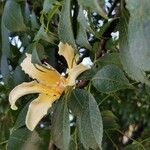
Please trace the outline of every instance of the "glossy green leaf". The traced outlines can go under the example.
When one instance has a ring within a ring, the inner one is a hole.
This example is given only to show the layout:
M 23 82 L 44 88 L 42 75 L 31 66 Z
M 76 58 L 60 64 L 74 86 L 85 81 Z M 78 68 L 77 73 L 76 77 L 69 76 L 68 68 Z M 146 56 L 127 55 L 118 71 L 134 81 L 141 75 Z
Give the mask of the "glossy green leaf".
M 101 115 L 97 104 L 94 98 L 91 94 L 84 90 L 80 90 L 76 89 L 75 91 L 74 89 L 74 95 L 77 95 L 73 98 L 75 98 L 74 103 L 74 108 L 75 106 L 78 107 L 79 105 L 79 101 L 82 101 L 84 103 L 81 110 L 81 114 L 78 115 L 78 113 L 75 109 L 74 111 L 77 116 L 77 126 L 79 131 L 79 135 L 81 143 L 85 146 L 84 147 L 88 149 L 91 148 L 95 149 L 99 147 L 100 148 L 101 148 L 103 133 L 103 125 Z M 75 101 L 78 101 L 76 103 L 75 105 Z M 78 96 L 78 100 L 77 99 Z
M 74 36 L 72 27 L 71 12 L 71 0 L 64 0 L 64 2 L 61 13 L 61 17 L 60 18 L 58 31 L 60 40 L 64 43 L 66 43 L 66 42 L 73 46 L 75 49 L 76 47 Z
M 120 54 L 118 53 L 108 53 L 98 59 L 96 62 L 97 65 L 102 67 L 108 65 L 112 65 L 110 64 L 114 65 L 119 66 L 117 67 L 122 68 L 121 59 L 120 58 Z
M 106 14 L 100 5 L 99 1 L 97 0 L 86 0 L 86 3 L 85 0 L 78 0 L 79 5 L 80 5 L 86 8 L 90 8 L 92 12 L 93 11 L 97 11 L 95 12 L 99 13 L 99 16 L 100 14 L 103 18 L 108 19 L 107 15 Z
M 132 40 L 134 42 L 133 40 L 139 40 L 140 36 L 139 32 L 138 30 L 140 29 L 133 30 L 133 32 L 131 31 L 130 26 L 133 28 L 132 25 L 129 26 L 128 23 L 129 23 L 129 14 L 127 10 L 126 9 L 122 9 L 121 11 L 121 15 L 119 27 L 120 33 L 120 50 L 121 60 L 124 68 L 128 75 L 133 79 L 140 82 L 145 83 L 149 85 L 150 85 L 150 82 L 146 76 L 146 75 L 143 69 L 140 68 L 140 66 L 142 66 L 137 64 L 142 63 L 140 60 L 142 59 L 137 60 L 140 62 L 138 63 L 136 63 L 137 58 L 138 57 L 136 56 L 140 54 L 134 54 L 133 56 L 133 53 L 137 53 L 139 52 L 135 52 L 135 49 L 141 49 L 140 56 L 143 60 L 145 53 L 144 51 L 142 55 L 141 56 L 141 52 L 146 50 L 143 50 L 142 48 L 143 46 L 141 45 L 145 45 L 143 43 L 139 45 L 140 42 L 135 45 L 134 48 L 134 52 L 132 50 L 130 46 Z M 130 21 L 131 21 L 130 23 L 136 26 L 136 22 L 132 21 L 132 19 Z M 139 37 L 134 37 L 134 39 L 131 39 L 130 35 L 134 36 L 138 36 Z M 143 35 L 144 33 L 145 32 L 141 33 Z M 135 35 L 138 33 L 139 35 Z M 147 59 L 147 58 L 148 57 L 144 58 Z M 142 26 L 140 27 L 143 28 Z M 143 11 L 145 11 L 144 9 Z M 142 22 L 140 23 L 142 24 Z M 129 33 L 130 32 L 132 33 Z
M 64 97 L 60 99 L 55 106 L 55 107 L 52 118 L 52 125 L 51 130 L 52 140 L 55 145 L 59 148 L 63 150 L 67 150 L 69 148 L 70 138 L 70 128 L 69 115 L 69 111 L 67 107 L 67 102 L 65 98 Z
M 92 79 L 92 83 L 97 90 L 101 92 L 108 93 L 115 92 L 119 90 L 128 88 L 132 88 L 132 86 L 129 82 L 127 78 L 125 76 L 123 72 L 117 67 L 113 65 L 108 65 L 99 70 L 96 74 Z
M 8 0 L 5 5 L 3 15 L 3 20 L 6 27 L 11 31 L 16 32 L 21 31 L 25 31 L 26 29 L 26 27 L 24 23 L 22 14 L 20 5 L 16 2 L 13 0 Z

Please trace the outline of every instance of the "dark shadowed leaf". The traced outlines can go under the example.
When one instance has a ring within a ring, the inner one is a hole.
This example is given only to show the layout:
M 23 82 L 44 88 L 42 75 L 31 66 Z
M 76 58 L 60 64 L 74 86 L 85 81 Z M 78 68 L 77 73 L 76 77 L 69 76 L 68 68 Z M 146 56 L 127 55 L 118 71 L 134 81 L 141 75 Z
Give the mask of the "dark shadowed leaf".
M 66 97 L 64 97 L 60 99 L 55 106 L 55 107 L 52 118 L 52 126 L 51 130 L 52 140 L 55 145 L 59 148 L 63 150 L 67 150 L 69 146 L 70 140 L 70 128 L 69 115 L 69 111 L 67 107 L 67 102 L 65 98 Z
M 132 142 L 134 143 L 128 145 L 123 149 L 126 150 L 149 150 L 145 148 L 144 147 L 143 145 L 138 143 L 139 142 Z
M 7 149 L 10 150 L 22 150 L 20 149 L 27 150 L 31 149 L 34 150 L 44 150 L 45 148 L 44 144 L 44 139 L 41 138 L 36 131 L 34 131 L 32 132 L 25 128 L 21 128 L 19 129 L 14 131 L 10 136 L 8 143 Z
M 98 71 L 96 75 L 92 78 L 92 82 L 94 86 L 97 90 L 101 92 L 108 93 L 115 92 L 119 90 L 128 88 L 132 88 L 132 86 L 129 82 L 127 78 L 125 76 L 123 72 L 117 67 L 113 65 L 108 65 L 104 67 Z
M 110 111 L 108 110 L 104 110 L 106 111 L 102 111 L 101 113 L 103 121 L 104 130 L 108 130 L 117 129 L 119 128 L 119 126 L 116 121 L 117 121 L 117 117 Z
M 14 32 L 21 31 L 25 31 L 26 29 L 26 27 L 24 23 L 23 18 L 21 11 L 21 8 L 19 4 L 13 0 L 8 0 L 5 5 L 3 15 L 3 20 L 5 25 L 9 30 Z

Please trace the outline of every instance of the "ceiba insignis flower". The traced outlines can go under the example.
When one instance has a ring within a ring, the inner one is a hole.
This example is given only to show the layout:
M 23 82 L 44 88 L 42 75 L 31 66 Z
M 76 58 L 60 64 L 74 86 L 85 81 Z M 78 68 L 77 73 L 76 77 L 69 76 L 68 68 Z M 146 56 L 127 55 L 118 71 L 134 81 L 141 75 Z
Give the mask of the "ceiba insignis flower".
M 28 129 L 32 131 L 36 126 L 41 119 L 46 115 L 48 110 L 52 105 L 53 102 L 60 98 L 61 95 L 65 89 L 69 86 L 74 86 L 76 81 L 76 79 L 80 74 L 86 70 L 90 69 L 92 65 L 92 63 L 89 57 L 83 59 L 83 61 L 79 64 L 76 63 L 77 59 L 79 58 L 77 54 L 76 56 L 74 50 L 70 45 L 66 44 L 61 43 L 60 41 L 59 48 L 59 55 L 61 55 L 66 59 L 68 66 L 67 72 L 68 76 L 66 78 L 56 71 L 52 66 L 46 67 L 36 64 L 32 64 L 31 59 L 32 58 L 31 54 L 26 53 L 26 57 L 21 64 L 22 70 L 27 74 L 34 80 L 30 82 L 25 82 L 17 86 L 10 92 L 9 97 L 9 101 L 13 110 L 17 110 L 16 101 L 21 97 L 27 94 L 33 93 L 37 93 L 40 95 L 30 103 L 27 114 L 26 119 L 26 125 Z

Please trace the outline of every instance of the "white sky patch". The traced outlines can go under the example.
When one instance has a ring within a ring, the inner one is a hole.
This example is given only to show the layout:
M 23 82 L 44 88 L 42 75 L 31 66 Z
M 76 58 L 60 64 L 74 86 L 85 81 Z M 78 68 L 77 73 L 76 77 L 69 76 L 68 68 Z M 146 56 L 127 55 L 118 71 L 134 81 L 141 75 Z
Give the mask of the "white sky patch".
M 40 128 L 44 128 L 45 127 L 43 123 L 41 123 L 40 126 Z
M 114 15 L 116 14 L 116 10 L 113 10 L 111 14 Z
M 98 20 L 99 25 L 100 27 L 103 26 L 104 22 L 103 20 Z
M 4 85 L 4 82 L 2 80 L 0 83 L 2 85 Z
M 94 36 L 91 32 L 90 34 L 89 40 L 90 42 L 93 38 Z
M 63 76 L 67 75 L 63 72 L 61 74 L 61 76 L 65 77 Z
M 114 41 L 119 39 L 119 31 L 115 32 L 112 32 L 111 34 L 112 38 Z
M 74 16 L 74 10 L 71 10 L 71 15 Z
M 83 57 L 83 53 L 78 54 L 81 55 L 78 57 Z
M 94 11 L 93 16 L 96 16 L 98 14 L 95 12 Z
M 22 53 L 23 53 L 24 49 L 24 47 L 22 47 L 18 50 Z
M 81 53 L 82 53 L 86 50 L 83 48 L 82 48 L 78 51 Z
M 83 14 L 85 15 L 86 19 L 88 14 L 86 10 L 83 10 Z
M 69 114 L 69 120 L 72 121 L 73 119 L 73 115 L 71 114 Z
M 105 6 L 104 7 L 107 13 L 108 13 L 110 6 L 111 8 L 111 2 L 110 4 L 109 0 L 105 0 Z
M 82 61 L 81 63 L 85 66 L 89 68 L 91 68 L 92 65 L 93 67 L 93 63 L 90 58 L 91 57 L 85 57 Z
M 114 19 L 112 18 L 110 18 L 109 17 L 108 22 L 110 22 Z

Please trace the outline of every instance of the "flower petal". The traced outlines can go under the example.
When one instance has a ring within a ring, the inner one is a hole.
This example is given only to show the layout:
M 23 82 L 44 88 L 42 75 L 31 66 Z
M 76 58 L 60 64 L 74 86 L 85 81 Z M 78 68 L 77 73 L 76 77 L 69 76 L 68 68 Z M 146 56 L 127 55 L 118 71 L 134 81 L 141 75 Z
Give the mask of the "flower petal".
M 56 97 L 52 96 L 50 97 L 44 94 L 40 94 L 38 98 L 37 98 L 33 101 L 30 103 L 26 118 L 26 125 L 29 130 L 33 131 L 36 126 L 41 119 L 46 115 L 48 110 L 51 106 L 54 101 L 60 97 Z
M 60 75 L 52 66 L 51 69 L 44 68 L 44 67 L 37 64 L 33 65 L 35 64 L 32 64 L 31 60 L 32 58 L 31 54 L 27 54 L 26 52 L 26 57 L 21 64 L 22 70 L 26 73 L 32 78 L 38 80 L 38 82 L 42 83 L 48 86 L 53 85 L 58 81 L 59 81 L 61 76 Z
M 69 70 L 68 68 L 68 72 L 67 85 L 70 86 L 71 86 L 75 85 L 76 78 L 82 73 L 87 70 L 90 69 L 90 68 L 86 66 L 81 63 L 78 65 L 77 65 L 71 69 Z
M 54 89 L 56 88 L 50 88 L 41 84 L 40 84 L 35 81 L 31 81 L 33 82 L 25 82 L 17 86 L 10 92 L 9 97 L 9 101 L 11 105 L 11 109 L 16 110 L 17 108 L 17 106 L 15 104 L 17 100 L 18 99 L 23 96 L 28 94 L 35 93 L 43 93 L 49 95 L 61 95 L 63 89 L 58 89 L 60 88 Z
M 63 44 L 61 41 L 58 46 L 59 46 L 59 53 L 58 51 L 59 55 L 61 55 L 66 59 L 68 66 L 69 70 L 70 69 L 74 66 L 76 65 L 77 60 L 79 57 L 79 56 L 77 53 L 76 56 L 74 50 L 69 44 L 65 43 L 67 44 Z

